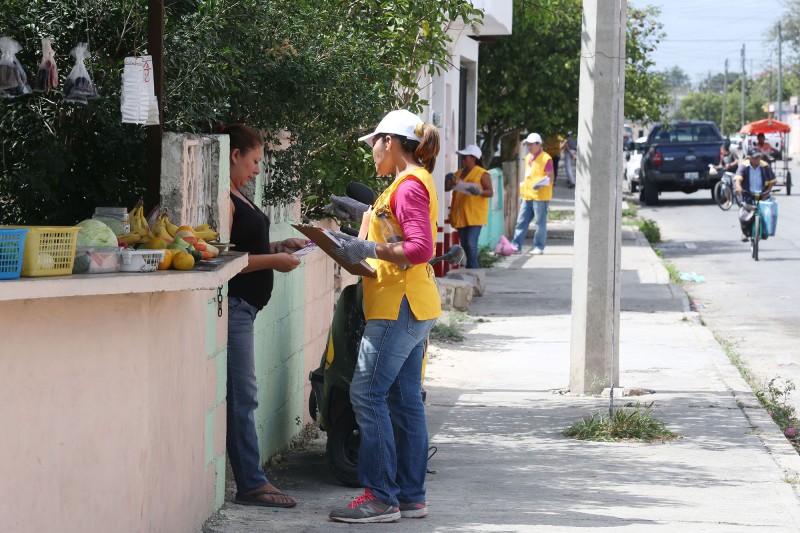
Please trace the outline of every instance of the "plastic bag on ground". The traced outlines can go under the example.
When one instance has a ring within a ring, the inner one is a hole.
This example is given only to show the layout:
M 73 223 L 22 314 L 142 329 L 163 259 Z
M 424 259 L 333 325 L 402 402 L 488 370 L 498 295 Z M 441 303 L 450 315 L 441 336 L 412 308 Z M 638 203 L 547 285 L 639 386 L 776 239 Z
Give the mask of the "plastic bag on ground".
M 0 97 L 7 98 L 13 98 L 32 93 L 31 89 L 27 82 L 27 77 L 24 70 L 16 57 L 16 53 L 21 50 L 21 46 L 14 40 L 8 37 L 2 37 L 0 40 Z
M 494 254 L 505 256 L 509 256 L 513 254 L 516 249 L 512 243 L 503 235 L 502 235 L 499 240 L 494 249 Z

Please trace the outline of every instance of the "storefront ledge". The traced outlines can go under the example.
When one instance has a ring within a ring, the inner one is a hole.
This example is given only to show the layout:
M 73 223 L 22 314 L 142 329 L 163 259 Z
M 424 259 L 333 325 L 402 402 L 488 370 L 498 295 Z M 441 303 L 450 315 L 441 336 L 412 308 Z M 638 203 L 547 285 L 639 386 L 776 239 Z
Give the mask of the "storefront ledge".
M 47 298 L 126 294 L 215 289 L 224 284 L 247 266 L 247 253 L 227 252 L 214 260 L 201 262 L 191 271 L 168 270 L 145 273 L 129 273 L 87 274 L 49 277 L 21 278 L 14 280 L 0 280 L 0 301 Z

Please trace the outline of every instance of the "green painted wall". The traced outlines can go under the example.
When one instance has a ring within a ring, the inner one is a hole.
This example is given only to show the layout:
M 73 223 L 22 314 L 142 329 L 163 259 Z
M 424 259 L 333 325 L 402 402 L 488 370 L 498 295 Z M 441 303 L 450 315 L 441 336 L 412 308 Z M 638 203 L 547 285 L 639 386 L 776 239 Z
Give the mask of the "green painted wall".
M 479 247 L 488 246 L 492 249 L 496 245 L 504 231 L 503 204 L 504 204 L 503 185 L 503 174 L 501 169 L 497 168 L 488 170 L 492 180 L 494 195 L 490 200 L 490 206 L 487 226 L 482 229 L 479 239 Z

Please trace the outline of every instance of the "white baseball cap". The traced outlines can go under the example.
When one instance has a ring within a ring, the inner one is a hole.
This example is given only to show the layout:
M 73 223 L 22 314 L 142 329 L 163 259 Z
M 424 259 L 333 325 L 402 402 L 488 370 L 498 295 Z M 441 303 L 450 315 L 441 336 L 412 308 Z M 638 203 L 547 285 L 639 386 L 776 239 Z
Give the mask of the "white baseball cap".
M 530 133 L 523 142 L 523 143 L 527 144 L 536 143 L 542 144 L 542 140 L 541 136 L 537 133 Z
M 476 144 L 471 144 L 456 152 L 457 154 L 474 156 L 476 159 L 480 159 L 482 155 L 482 151 Z
M 359 141 L 366 142 L 369 146 L 373 146 L 373 138 L 378 134 L 389 134 L 402 136 L 409 139 L 421 142 L 421 138 L 423 121 L 416 115 L 407 110 L 395 110 L 388 113 L 380 122 L 373 133 L 360 137 Z

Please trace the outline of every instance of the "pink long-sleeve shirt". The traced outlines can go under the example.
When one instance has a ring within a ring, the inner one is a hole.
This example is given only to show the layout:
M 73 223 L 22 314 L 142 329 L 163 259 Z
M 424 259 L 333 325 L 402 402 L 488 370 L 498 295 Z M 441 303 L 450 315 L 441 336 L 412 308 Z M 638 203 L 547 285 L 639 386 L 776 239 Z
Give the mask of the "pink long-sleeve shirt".
M 390 207 L 395 214 L 403 232 L 405 238 L 403 242 L 403 249 L 407 257 L 412 264 L 419 264 L 427 262 L 433 257 L 435 242 L 432 238 L 432 229 L 430 220 L 428 191 L 420 181 L 414 178 L 409 178 L 399 185 L 391 201 Z

